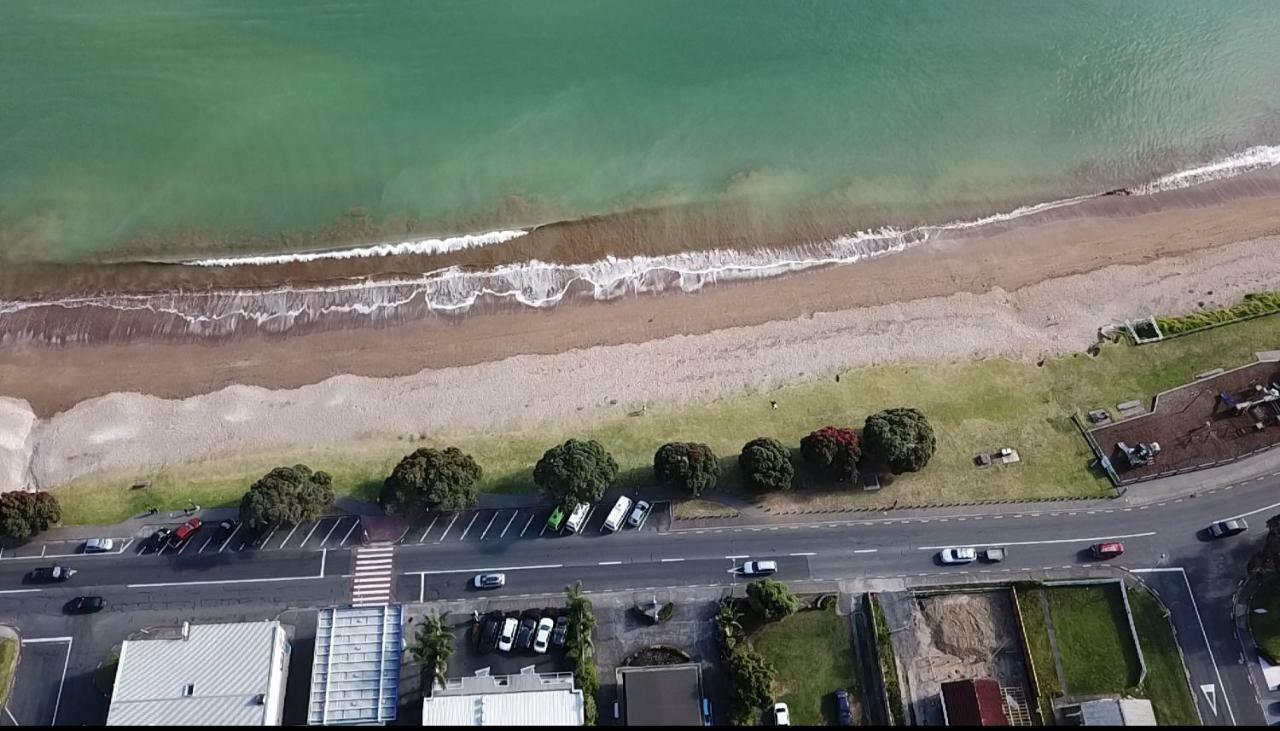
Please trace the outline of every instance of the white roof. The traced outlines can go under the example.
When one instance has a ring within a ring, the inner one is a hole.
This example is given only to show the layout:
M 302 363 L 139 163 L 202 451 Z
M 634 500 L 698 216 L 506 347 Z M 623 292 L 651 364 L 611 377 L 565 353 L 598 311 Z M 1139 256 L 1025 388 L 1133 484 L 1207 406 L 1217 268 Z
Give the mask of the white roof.
M 445 688 L 436 688 L 430 697 L 424 698 L 422 726 L 584 726 L 584 704 L 581 691 L 574 689 L 571 673 L 541 674 L 523 673 L 519 675 L 464 677 L 450 680 Z
M 308 717 L 308 725 L 338 725 L 383 723 L 396 720 L 402 650 L 402 607 L 396 604 L 368 607 L 327 608 L 319 613 L 311 677 Z
M 277 646 L 277 633 L 283 643 L 283 629 L 277 621 L 189 626 L 188 639 L 154 639 L 125 641 L 122 646 L 107 721 L 112 726 L 157 725 L 255 725 L 278 724 L 279 719 L 267 719 L 268 708 L 280 708 L 279 703 L 270 702 L 273 655 Z M 274 692 L 282 695 L 284 685 L 282 677 Z

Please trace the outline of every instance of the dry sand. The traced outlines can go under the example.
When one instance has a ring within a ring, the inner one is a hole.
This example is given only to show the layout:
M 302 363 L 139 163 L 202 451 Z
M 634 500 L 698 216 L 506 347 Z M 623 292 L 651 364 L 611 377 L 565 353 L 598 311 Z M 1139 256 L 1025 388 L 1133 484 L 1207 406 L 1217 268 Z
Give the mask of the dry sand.
M 1110 266 L 1091 273 L 1055 278 L 1009 292 L 996 288 L 984 294 L 967 293 L 823 313 L 694 335 L 678 335 L 642 343 L 591 347 L 557 354 L 522 355 L 476 365 L 426 370 L 407 376 L 383 378 L 344 375 L 292 390 L 239 385 L 178 400 L 134 393 L 115 393 L 84 401 L 64 412 L 38 421 L 26 402 L 0 401 L 0 489 L 55 486 L 85 475 L 108 471 L 142 472 L 175 462 L 416 433 L 489 433 L 571 421 L 582 423 L 622 415 L 642 404 L 697 402 L 828 375 L 855 366 L 896 361 L 958 360 L 997 356 L 1030 359 L 1082 349 L 1094 342 L 1100 325 L 1150 313 L 1191 310 L 1201 301 L 1230 302 L 1251 291 L 1274 288 L 1280 279 L 1279 239 L 1271 236 L 1136 266 Z

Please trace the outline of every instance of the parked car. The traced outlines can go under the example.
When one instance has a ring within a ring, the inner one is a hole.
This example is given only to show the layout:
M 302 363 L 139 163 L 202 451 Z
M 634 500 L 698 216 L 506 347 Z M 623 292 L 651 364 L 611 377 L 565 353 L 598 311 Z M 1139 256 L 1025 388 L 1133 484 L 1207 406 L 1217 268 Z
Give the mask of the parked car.
M 227 519 L 219 522 L 219 531 L 221 536 L 228 537 L 240 526 L 240 521 L 232 519 Z
M 1246 521 L 1242 518 L 1235 518 L 1216 522 L 1210 525 L 1208 529 L 1209 535 L 1214 538 L 1219 538 L 1231 536 L 1247 531 L 1248 527 Z
M 853 726 L 853 721 L 849 694 L 846 689 L 838 689 L 835 694 L 836 705 L 838 714 L 838 725 L 845 726 Z
M 1007 557 L 1006 549 L 1001 547 L 992 547 L 984 550 L 981 554 L 981 560 L 992 563 L 1003 561 Z
M 761 576 L 770 575 L 776 572 L 778 568 L 776 561 L 767 560 L 761 561 L 749 561 L 744 563 L 741 570 L 741 574 L 749 576 Z
M 499 573 L 488 573 L 476 575 L 473 581 L 475 589 L 488 589 L 499 588 L 505 585 L 505 574 Z
M 96 553 L 103 553 L 112 551 L 116 545 L 111 538 L 94 538 L 85 541 L 83 548 L 83 552 L 87 554 Z
M 150 550 L 160 550 L 170 538 L 173 532 L 170 528 L 163 527 L 158 529 L 152 534 L 148 540 Z
M 179 546 L 188 540 L 200 529 L 203 524 L 199 518 L 194 517 L 190 518 L 175 529 L 169 539 L 169 543 L 175 547 Z
M 603 529 L 611 532 L 616 531 L 621 528 L 625 519 L 633 504 L 631 499 L 626 496 L 620 496 L 611 509 L 602 527 Z
M 565 522 L 564 529 L 572 533 L 576 533 L 580 531 L 591 509 L 591 504 L 583 502 L 578 504 Z
M 98 596 L 81 596 L 73 599 L 65 605 L 65 612 L 73 614 L 84 614 L 95 613 L 102 610 L 105 606 L 105 598 Z
M 953 547 L 944 549 L 938 553 L 938 557 L 941 563 L 949 565 L 962 564 L 968 563 L 973 561 L 977 558 L 976 550 L 971 547 Z
M 533 648 L 536 653 L 541 654 L 545 654 L 548 650 L 551 636 L 555 623 L 553 619 L 549 617 L 542 617 L 538 623 L 533 642 Z
M 27 574 L 26 579 L 28 583 L 60 583 L 69 580 L 73 575 L 77 573 L 77 570 L 58 565 L 36 568 L 32 570 Z
M 500 613 L 496 616 L 487 615 L 481 624 L 477 645 L 478 652 L 485 654 L 492 652 L 497 647 L 505 619 Z
M 539 620 L 529 616 L 525 616 L 520 622 L 515 641 L 515 649 L 523 651 L 527 651 L 531 649 L 533 644 L 534 636 L 538 626 Z
M 772 707 L 773 725 L 778 726 L 789 726 L 789 709 L 787 703 L 777 703 Z
M 1124 553 L 1124 547 L 1122 543 L 1118 542 L 1105 542 L 1092 545 L 1090 550 L 1094 559 L 1107 559 L 1119 556 Z
M 561 529 L 566 517 L 566 512 L 563 507 L 557 506 L 549 517 L 546 524 L 546 529 L 557 533 Z
M 706 698 L 702 698 L 702 710 L 703 726 L 710 726 L 714 725 L 713 719 L 712 706 L 710 700 Z
M 551 645 L 558 648 L 564 646 L 567 638 L 568 627 L 569 621 L 567 616 L 560 616 L 555 619 L 555 623 L 551 638 Z
M 640 500 L 636 502 L 627 522 L 630 526 L 639 528 L 646 519 L 651 509 L 651 505 L 646 501 Z
M 508 617 L 503 620 L 502 628 L 497 646 L 497 649 L 502 652 L 510 652 L 513 648 L 519 626 L 519 622 L 516 618 Z

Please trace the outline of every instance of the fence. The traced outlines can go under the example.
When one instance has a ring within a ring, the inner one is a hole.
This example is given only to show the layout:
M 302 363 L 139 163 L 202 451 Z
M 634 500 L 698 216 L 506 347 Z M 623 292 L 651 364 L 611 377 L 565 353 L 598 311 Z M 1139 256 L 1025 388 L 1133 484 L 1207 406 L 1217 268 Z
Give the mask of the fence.
M 1136 686 L 1141 686 L 1147 677 L 1148 669 L 1137 631 L 1127 592 L 1127 587 L 1123 579 L 1074 579 L 1070 580 L 1061 580 L 1043 583 L 1044 587 L 1067 586 L 1077 585 L 1081 586 L 1092 585 L 1118 584 L 1127 621 L 1130 631 L 1131 639 L 1139 664 L 1140 674 Z

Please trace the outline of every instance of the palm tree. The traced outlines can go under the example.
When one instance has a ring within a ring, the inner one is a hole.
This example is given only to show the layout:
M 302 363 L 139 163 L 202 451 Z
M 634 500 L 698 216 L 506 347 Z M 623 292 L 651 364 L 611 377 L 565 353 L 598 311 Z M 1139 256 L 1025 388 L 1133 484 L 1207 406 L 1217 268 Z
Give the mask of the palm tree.
M 429 695 L 435 684 L 445 685 L 447 676 L 448 661 L 454 650 L 454 636 L 443 621 L 443 616 L 427 615 L 418 627 L 414 644 L 411 648 L 411 653 L 421 666 L 421 677 L 425 695 Z
M 567 611 L 569 618 L 573 649 L 579 649 L 575 655 L 584 659 L 589 657 L 593 654 L 594 646 L 594 632 L 597 626 L 590 600 L 583 595 L 580 581 L 576 581 L 573 585 L 566 587 L 566 599 Z

